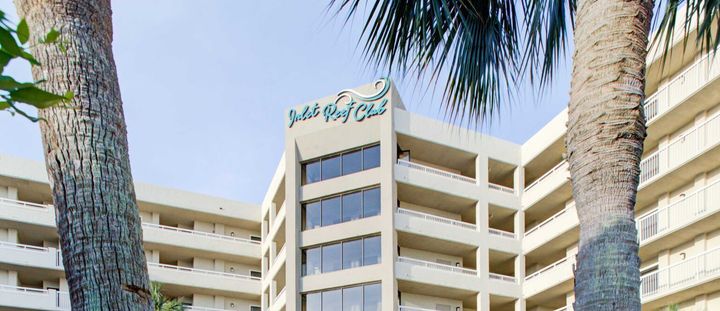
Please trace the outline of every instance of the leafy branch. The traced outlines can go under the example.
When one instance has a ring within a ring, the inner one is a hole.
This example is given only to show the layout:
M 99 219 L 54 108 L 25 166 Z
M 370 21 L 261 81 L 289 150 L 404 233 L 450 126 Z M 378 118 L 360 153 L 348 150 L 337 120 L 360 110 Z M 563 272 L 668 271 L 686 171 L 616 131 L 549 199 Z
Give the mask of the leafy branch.
M 40 109 L 51 107 L 70 100 L 74 97 L 73 92 L 68 91 L 64 94 L 60 95 L 45 91 L 37 87 L 44 81 L 26 82 L 18 82 L 12 77 L 4 74 L 4 70 L 12 60 L 26 61 L 33 66 L 40 66 L 40 64 L 28 50 L 31 46 L 27 46 L 30 36 L 30 32 L 27 22 L 23 19 L 14 28 L 0 9 L 0 111 L 7 111 L 13 115 L 17 114 L 24 117 L 33 122 L 40 121 L 39 117 L 32 116 L 23 109 L 22 105 L 28 105 Z M 57 44 L 60 37 L 60 32 L 52 28 L 44 37 L 38 40 L 38 44 Z M 62 42 L 58 43 L 59 48 L 64 51 L 65 47 Z

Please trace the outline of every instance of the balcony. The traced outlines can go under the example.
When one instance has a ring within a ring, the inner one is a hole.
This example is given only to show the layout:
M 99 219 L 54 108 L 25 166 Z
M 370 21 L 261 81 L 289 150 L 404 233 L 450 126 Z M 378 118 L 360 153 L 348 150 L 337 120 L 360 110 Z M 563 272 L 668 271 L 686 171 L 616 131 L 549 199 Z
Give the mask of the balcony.
M 468 223 L 429 214 L 411 210 L 402 208 L 397 208 L 397 213 L 403 215 L 407 215 L 411 217 L 419 218 L 425 220 L 441 224 L 445 224 L 465 229 L 476 230 L 475 224 Z
M 544 198 L 557 189 L 569 182 L 569 177 L 568 164 L 566 160 L 563 160 L 540 177 L 538 178 L 525 188 L 522 199 L 523 207 L 527 208 Z
M 557 238 L 563 239 L 567 237 L 566 233 L 576 228 L 579 223 L 576 208 L 574 202 L 572 204 L 563 209 L 527 231 L 523 240 L 523 252 L 528 253 L 537 249 L 541 246 Z M 562 247 L 568 246 L 566 241 L 562 243 L 555 243 L 559 247 L 552 251 L 558 251 Z
M 146 245 L 163 245 L 195 250 L 199 250 L 216 258 L 237 261 L 244 261 L 260 258 L 260 242 L 232 236 L 155 224 L 151 223 L 142 223 L 143 233 L 143 237 Z M 180 253 L 190 256 L 198 252 L 186 251 Z M 247 260 L 238 260 L 238 257 L 242 257 Z
M 692 291 L 685 290 L 695 286 L 706 285 L 703 291 L 708 292 L 714 291 L 720 288 L 720 282 L 715 282 L 720 276 L 720 248 L 715 248 L 648 274 L 641 277 L 640 293 L 643 304 L 649 308 L 663 305 L 671 301 L 682 301 L 691 297 L 685 297 L 697 295 Z
M 396 277 L 400 280 L 413 283 L 420 284 L 428 291 L 453 289 L 468 295 L 480 291 L 481 283 L 476 270 L 448 265 L 401 256 L 397 258 L 396 267 Z
M 1 209 L 0 218 L 14 222 L 30 224 L 54 229 L 56 225 L 55 222 L 55 213 L 52 205 L 39 204 L 4 198 L 0 198 L 0 211 Z
M 525 277 L 525 281 L 523 285 L 523 291 L 526 298 L 539 294 L 548 295 L 556 295 L 563 294 L 572 289 L 572 286 L 574 258 L 565 257 L 547 266 L 540 270 Z
M 35 310 L 71 310 L 70 298 L 68 293 L 59 291 L 4 285 L 0 285 L 0 309 L 4 307 L 12 309 Z
M 408 247 L 451 254 L 461 254 L 469 252 L 478 247 L 478 244 L 481 239 L 481 234 L 476 230 L 476 226 L 473 224 L 416 211 L 397 207 L 395 221 L 395 227 L 398 232 L 398 242 Z
M 260 278 L 249 276 L 218 271 L 199 269 L 158 263 L 150 262 L 148 264 L 150 278 L 154 281 L 164 283 L 166 288 L 179 287 L 195 292 L 202 293 L 208 292 L 246 299 L 257 299 L 260 295 Z
M 420 171 L 427 174 L 443 177 L 452 180 L 461 182 L 468 185 L 477 185 L 477 180 L 474 178 L 455 173 L 421 164 L 402 159 L 397 159 L 397 165 L 401 167 L 408 168 L 412 170 Z M 508 194 L 514 194 L 514 189 L 509 187 L 491 183 L 488 183 L 488 188 L 492 190 L 497 191 Z
M 11 265 L 39 268 L 63 271 L 63 266 L 61 253 L 59 249 L 46 247 L 42 247 L 5 242 L 0 242 L 0 251 L 2 252 L 2 256 L 0 256 L 0 262 Z

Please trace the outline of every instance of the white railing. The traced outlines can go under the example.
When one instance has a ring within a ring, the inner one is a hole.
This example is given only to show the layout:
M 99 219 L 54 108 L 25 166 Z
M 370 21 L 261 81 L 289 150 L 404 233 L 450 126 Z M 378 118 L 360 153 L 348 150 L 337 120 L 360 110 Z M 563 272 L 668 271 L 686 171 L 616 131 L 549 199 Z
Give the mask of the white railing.
M 52 210 L 52 205 L 47 205 L 28 202 L 16 200 L 5 198 L 0 198 L 0 204 L 5 205 L 10 205 L 18 207 L 33 209 L 38 210 L 38 209 L 43 210 Z
M 243 275 L 218 271 L 199 269 L 192 268 L 173 265 L 163 264 L 159 263 L 149 262 L 147 266 L 154 267 L 169 270 L 177 271 L 181 272 L 216 276 L 228 278 L 241 279 L 256 280 L 260 280 L 260 278 L 247 275 Z
M 427 173 L 433 174 L 461 181 L 475 184 L 476 180 L 473 178 L 454 173 L 420 164 L 401 159 L 398 159 L 397 162 L 398 165 L 414 169 L 423 171 Z
M 12 293 L 17 294 L 38 298 L 44 298 L 48 300 L 52 301 L 51 306 L 56 310 L 71 310 L 70 298 L 68 292 L 33 288 L 23 287 L 8 285 L 0 285 L 0 292 Z
M 414 258 L 404 257 L 400 256 L 402 257 L 398 257 L 398 262 L 403 263 L 411 264 L 412 265 L 424 267 L 432 269 L 445 271 L 464 274 L 471 275 L 477 275 L 476 270 L 469 269 L 455 266 L 442 264 L 433 262 L 415 259 Z
M 552 311 L 565 311 L 567 310 L 567 306 L 566 306 L 559 308 Z
M 640 286 L 641 299 L 651 296 L 658 295 L 677 289 L 693 285 L 712 278 L 720 277 L 720 248 L 716 248 L 702 253 L 677 263 L 656 271 L 652 272 L 641 277 L 641 288 Z
M 699 154 L 707 148 L 720 142 L 720 114 L 716 114 L 704 122 L 696 126 L 689 131 L 676 138 L 666 146 L 643 159 L 640 164 L 641 173 L 640 180 L 641 184 L 658 175 L 660 172 L 681 164 Z
M 490 272 L 489 274 L 489 278 L 492 279 L 503 281 L 505 282 L 516 283 L 516 281 L 515 277 L 511 276 L 504 275 Z
M 563 165 L 567 163 L 566 159 L 561 161 L 561 162 L 556 165 L 540 177 L 538 178 L 525 188 L 525 192 L 529 190 L 552 174 L 560 169 Z
M 405 306 L 400 305 L 399 308 L 398 306 L 399 311 L 439 311 L 435 309 L 430 309 L 417 307 Z
M 516 237 L 515 233 L 505 231 L 497 229 L 491 228 L 488 229 L 490 234 L 508 238 L 515 239 Z
M 492 183 L 488 183 L 488 187 L 491 189 L 495 190 L 512 194 L 514 194 L 514 189 L 509 187 Z
M 142 226 L 146 228 L 150 228 L 180 233 L 193 235 L 194 236 L 200 236 L 220 240 L 224 240 L 259 245 L 261 242 L 251 240 L 249 239 L 219 234 L 188 229 L 174 227 L 170 226 L 162 225 L 151 223 L 142 223 Z
M 567 262 L 569 258 L 565 257 L 551 264 L 544 268 L 529 275 L 525 277 L 525 281 L 527 281 L 537 277 L 561 265 Z
M 272 265 L 274 265 L 278 258 L 281 257 L 282 257 L 282 255 L 286 250 L 286 244 L 284 244 L 281 248 L 276 254 L 273 258 L 271 264 Z
M 282 297 L 285 293 L 286 289 L 286 287 L 283 287 L 283 289 L 277 293 L 273 300 L 273 303 L 276 303 L 278 299 Z
M 575 206 L 574 202 L 550 217 L 534 227 L 525 232 L 525 236 L 527 236 L 538 230 L 543 227 L 544 227 L 556 219 L 562 216 L 570 211 L 574 211 Z
M 58 267 L 62 267 L 63 263 L 62 262 L 62 255 L 60 249 L 21 244 L 2 241 L 0 241 L 0 248 L 32 252 L 39 253 L 37 252 L 51 254 L 51 256 L 54 256 L 54 265 Z
M 703 88 L 709 82 L 716 78 L 720 72 L 717 67 L 716 59 L 710 54 L 706 54 L 686 69 L 677 75 L 668 83 L 657 91 L 652 95 L 646 98 L 644 106 L 647 121 L 652 120 L 659 115 L 669 110 L 673 107 L 679 104 L 689 96 L 693 94 L 698 90 Z
M 672 229 L 683 227 L 690 223 L 702 218 L 711 213 L 720 210 L 720 179 L 686 196 L 680 200 L 669 205 L 655 210 L 640 217 L 636 221 L 638 230 L 638 234 L 640 243 Z
M 402 208 L 397 208 L 397 213 L 414 217 L 422 218 L 422 219 L 434 222 L 446 224 L 473 230 L 476 230 L 476 226 L 473 224 L 455 220 L 425 213 L 406 209 Z

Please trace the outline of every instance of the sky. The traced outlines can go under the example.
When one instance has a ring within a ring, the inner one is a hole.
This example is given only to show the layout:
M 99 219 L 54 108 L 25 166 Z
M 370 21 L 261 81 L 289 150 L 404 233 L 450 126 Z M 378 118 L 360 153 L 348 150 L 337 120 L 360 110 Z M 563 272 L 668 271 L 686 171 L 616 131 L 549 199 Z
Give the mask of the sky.
M 343 18 L 327 11 L 328 0 L 280 1 L 276 0 L 250 1 L 224 0 L 190 1 L 186 0 L 114 0 L 113 5 L 114 42 L 113 47 L 127 123 L 131 165 L 134 180 L 252 203 L 261 202 L 283 151 L 285 118 L 284 109 L 373 81 L 387 73 L 367 65 L 357 47 L 363 20 L 358 19 L 345 24 Z M 521 144 L 567 106 L 569 90 L 569 61 L 564 61 L 548 91 L 540 93 L 526 85 L 519 90 L 517 100 L 505 105 L 491 126 L 480 129 L 483 133 Z M 15 156 L 42 161 L 43 155 L 39 127 L 26 119 L 0 112 L 0 154 Z M 390 73 L 409 111 L 442 120 L 440 93 L 427 92 L 427 83 Z M 26 82 L 31 80 L 29 66 L 12 63 L 5 72 Z M 0 7 L 12 21 L 18 21 L 12 1 L 0 0 Z

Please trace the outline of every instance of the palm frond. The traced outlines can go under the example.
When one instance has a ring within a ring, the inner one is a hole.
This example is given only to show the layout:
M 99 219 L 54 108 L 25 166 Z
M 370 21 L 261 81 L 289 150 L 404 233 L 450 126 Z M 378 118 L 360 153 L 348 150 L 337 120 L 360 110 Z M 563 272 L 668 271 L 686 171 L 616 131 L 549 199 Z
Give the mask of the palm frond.
M 389 72 L 396 70 L 404 74 L 414 71 L 421 75 L 428 72 L 433 82 L 443 73 L 448 75 L 443 98 L 447 115 L 451 120 L 463 122 L 466 116 L 470 122 L 481 122 L 494 114 L 500 106 L 502 99 L 517 81 L 521 60 L 517 1 L 506 0 L 474 1 L 470 0 L 376 0 L 371 2 L 362 34 L 365 40 L 362 51 L 370 63 L 380 67 L 386 67 Z M 331 0 L 331 6 L 338 6 L 338 12 L 347 11 L 347 21 L 359 11 L 361 0 Z
M 688 43 L 689 35 L 693 30 L 697 30 L 697 36 L 695 42 L 696 46 L 700 48 L 702 52 L 708 53 L 716 51 L 720 42 L 720 20 L 719 16 L 720 12 L 720 0 L 665 0 L 663 1 L 658 1 L 658 6 L 662 9 L 658 18 L 657 29 L 653 41 L 653 45 L 660 44 L 661 40 L 663 45 L 661 50 L 657 52 L 663 53 L 663 62 L 667 59 L 676 31 L 681 26 L 684 37 L 683 47 L 686 48 Z M 685 12 L 684 16 L 678 17 L 678 13 L 685 4 Z

